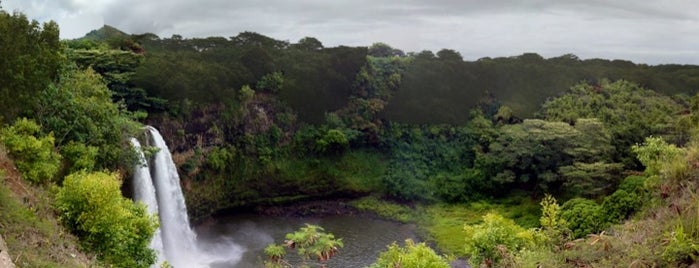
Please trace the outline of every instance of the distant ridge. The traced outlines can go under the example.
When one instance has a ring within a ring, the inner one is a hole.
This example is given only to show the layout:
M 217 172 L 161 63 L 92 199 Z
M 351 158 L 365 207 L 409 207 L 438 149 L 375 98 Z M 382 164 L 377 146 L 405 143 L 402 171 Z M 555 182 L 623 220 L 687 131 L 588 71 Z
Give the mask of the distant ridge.
M 112 26 L 108 25 L 105 25 L 99 29 L 91 31 L 81 38 L 78 39 L 83 40 L 95 40 L 93 41 L 107 40 L 111 39 L 129 37 L 130 35 Z

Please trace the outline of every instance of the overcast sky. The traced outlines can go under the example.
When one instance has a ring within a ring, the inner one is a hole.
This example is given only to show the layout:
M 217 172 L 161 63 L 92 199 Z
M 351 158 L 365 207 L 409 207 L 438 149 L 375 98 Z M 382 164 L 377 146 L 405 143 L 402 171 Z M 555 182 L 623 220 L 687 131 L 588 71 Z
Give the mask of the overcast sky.
M 253 31 L 278 39 L 294 42 L 306 36 L 317 37 L 326 47 L 340 45 L 367 46 L 375 42 L 383 42 L 405 51 L 438 50 L 445 48 L 455 49 L 463 55 L 465 60 L 474 60 L 484 57 L 514 56 L 527 52 L 536 52 L 547 58 L 571 53 L 583 58 L 627 59 L 638 63 L 657 64 L 672 63 L 699 64 L 699 0 L 483 0 L 295 0 L 11 0 L 1 0 L 0 5 L 7 11 L 20 11 L 39 21 L 54 20 L 60 24 L 62 38 L 76 38 L 107 23 L 129 33 L 151 32 L 163 37 L 179 34 L 185 37 L 234 36 L 243 31 Z

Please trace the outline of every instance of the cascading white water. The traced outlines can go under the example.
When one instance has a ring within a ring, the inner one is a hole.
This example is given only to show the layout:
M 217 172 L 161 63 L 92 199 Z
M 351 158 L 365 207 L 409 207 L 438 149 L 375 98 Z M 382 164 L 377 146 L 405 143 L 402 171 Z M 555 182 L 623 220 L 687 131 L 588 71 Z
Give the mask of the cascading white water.
M 154 154 L 151 170 L 151 174 L 156 190 L 161 230 L 165 256 L 169 263 L 176 267 L 188 267 L 199 266 L 194 258 L 197 251 L 196 246 L 196 236 L 190 227 L 184 197 L 180 185 L 180 181 L 178 173 L 168 148 L 164 140 L 156 128 L 148 126 L 147 128 L 154 146 L 160 150 Z
M 163 138 L 155 128 L 148 126 L 147 130 L 149 135 L 148 143 L 160 149 L 153 155 L 150 165 L 144 161 L 134 168 L 134 199 L 145 203 L 148 207 L 150 213 L 158 213 L 160 227 L 154 236 L 151 246 L 158 254 L 158 265 L 165 260 L 175 268 L 206 267 L 215 264 L 222 267 L 230 267 L 239 261 L 244 250 L 232 241 L 224 238 L 217 241 L 197 241 L 196 235 L 190 226 L 184 197 L 181 189 L 179 176 L 170 152 Z M 136 139 L 131 139 L 133 146 L 140 152 L 141 158 L 144 158 L 139 143 Z
M 134 166 L 133 175 L 133 192 L 135 201 L 143 202 L 146 206 L 150 214 L 158 216 L 158 205 L 155 190 L 148 165 L 147 163 L 139 141 L 135 138 L 131 138 L 130 141 L 138 154 L 139 159 L 139 163 Z M 156 251 L 158 256 L 157 263 L 161 263 L 164 252 L 163 245 L 163 241 L 161 237 L 161 232 L 159 227 L 155 232 L 149 247 Z

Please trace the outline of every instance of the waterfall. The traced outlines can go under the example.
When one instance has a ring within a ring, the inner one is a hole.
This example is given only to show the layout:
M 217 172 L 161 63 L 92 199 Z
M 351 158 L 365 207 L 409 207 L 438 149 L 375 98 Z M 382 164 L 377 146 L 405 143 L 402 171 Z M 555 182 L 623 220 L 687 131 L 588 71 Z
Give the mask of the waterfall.
M 159 207 L 158 207 L 163 244 L 165 252 L 165 257 L 169 263 L 176 267 L 190 267 L 194 265 L 193 260 L 191 258 L 196 249 L 196 236 L 190 227 L 184 197 L 180 185 L 180 181 L 177 169 L 172 159 L 169 149 L 161 135 L 155 128 L 148 126 L 147 128 L 154 146 L 159 150 L 154 154 L 151 170 L 151 174 L 156 190 L 156 194 Z
M 146 127 L 149 145 L 154 146 L 158 149 L 149 164 L 143 161 L 134 168 L 134 199 L 146 203 L 149 213 L 158 214 L 160 227 L 156 232 L 150 245 L 158 254 L 158 265 L 165 260 L 174 267 L 207 267 L 212 264 L 219 263 L 234 264 L 238 262 L 244 250 L 231 241 L 223 240 L 213 244 L 206 241 L 197 241 L 196 235 L 190 226 L 184 197 L 180 184 L 180 180 L 175 163 L 173 162 L 171 154 L 163 138 L 155 127 Z M 140 153 L 141 161 L 145 158 L 136 139 L 131 139 L 132 144 Z
M 158 215 L 158 205 L 155 193 L 155 189 L 153 183 L 147 163 L 139 142 L 136 138 L 131 138 L 130 141 L 132 145 L 138 154 L 139 163 L 134 166 L 133 173 L 133 192 L 135 201 L 142 201 L 146 206 L 150 215 Z M 156 251 L 158 258 L 157 263 L 162 262 L 162 257 L 164 253 L 163 244 L 160 228 L 158 228 L 155 232 L 149 247 Z

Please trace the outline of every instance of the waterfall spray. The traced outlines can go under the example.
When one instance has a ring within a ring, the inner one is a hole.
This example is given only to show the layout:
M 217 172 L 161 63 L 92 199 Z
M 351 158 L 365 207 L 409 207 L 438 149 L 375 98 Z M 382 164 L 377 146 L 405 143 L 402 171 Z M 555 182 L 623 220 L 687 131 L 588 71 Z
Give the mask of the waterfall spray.
M 154 128 L 149 126 L 147 129 L 150 134 L 152 144 L 160 150 L 154 154 L 151 170 L 151 174 L 156 190 L 163 245 L 165 252 L 165 257 L 170 263 L 176 267 L 189 267 L 193 266 L 192 254 L 196 252 L 196 236 L 190 227 L 184 197 L 180 185 L 180 181 L 178 173 L 168 148 L 164 140 L 158 131 Z
M 136 139 L 131 139 L 132 144 L 140 154 L 140 163 L 134 169 L 134 199 L 147 204 L 149 213 L 158 214 L 160 225 L 154 236 L 150 246 L 158 253 L 158 263 L 167 260 L 173 267 L 208 267 L 214 263 L 222 263 L 235 264 L 241 257 L 243 250 L 236 244 L 230 241 L 216 244 L 204 244 L 204 251 L 197 246 L 202 242 L 197 240 L 195 232 L 191 228 L 176 166 L 172 159 L 171 154 L 163 138 L 155 128 L 148 126 L 147 130 L 150 144 L 159 150 L 154 154 L 150 164 L 146 163 L 140 144 Z
M 135 201 L 143 202 L 146 206 L 149 214 L 154 215 L 158 215 L 158 205 L 154 186 L 146 160 L 140 144 L 138 140 L 132 137 L 130 141 L 138 154 L 139 162 L 134 168 L 133 173 L 134 178 L 133 179 L 134 197 Z M 161 263 L 164 252 L 160 228 L 158 228 L 155 232 L 149 247 L 156 251 L 157 257 L 157 263 Z

